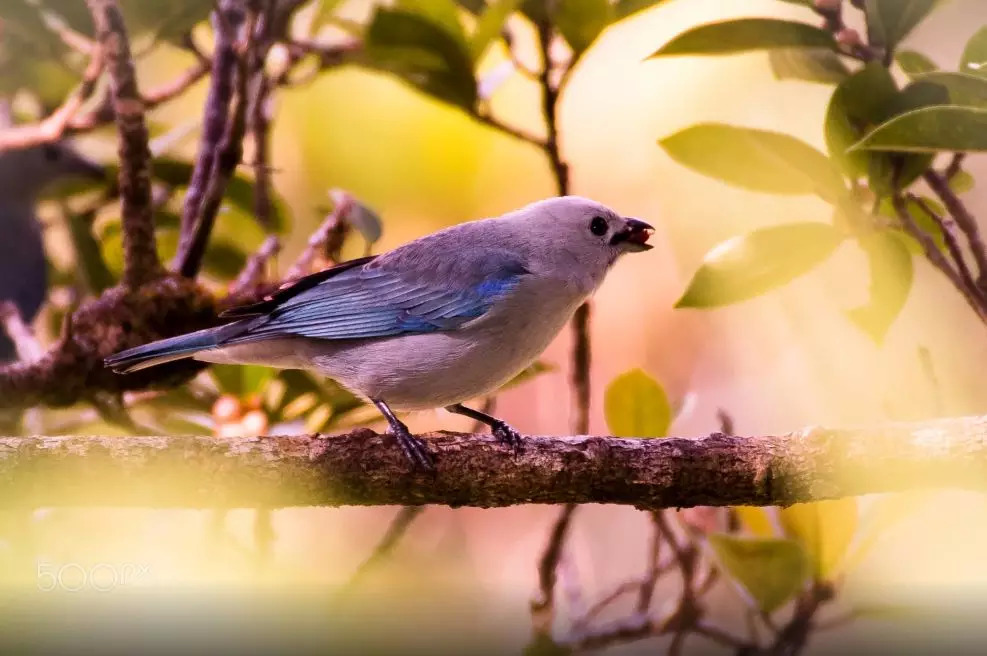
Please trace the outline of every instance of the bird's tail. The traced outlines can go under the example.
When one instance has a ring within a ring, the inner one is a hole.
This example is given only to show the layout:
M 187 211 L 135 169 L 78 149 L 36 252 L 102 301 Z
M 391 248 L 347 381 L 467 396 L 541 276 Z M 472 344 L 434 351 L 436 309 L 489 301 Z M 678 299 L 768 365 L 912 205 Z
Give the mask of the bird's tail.
M 225 327 L 212 328 L 161 340 L 114 354 L 104 360 L 105 365 L 119 373 L 129 373 L 172 361 L 191 357 L 197 353 L 219 346 L 223 340 Z

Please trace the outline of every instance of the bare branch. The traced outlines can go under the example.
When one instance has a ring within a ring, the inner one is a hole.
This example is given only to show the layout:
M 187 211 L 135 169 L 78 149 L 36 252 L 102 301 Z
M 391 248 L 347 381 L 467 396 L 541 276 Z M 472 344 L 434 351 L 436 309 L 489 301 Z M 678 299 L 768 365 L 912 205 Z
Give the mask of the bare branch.
M 306 247 L 286 274 L 284 280 L 293 280 L 301 277 L 309 273 L 320 252 L 325 252 L 337 258 L 348 228 L 348 224 L 345 219 L 353 204 L 353 197 L 346 192 L 341 190 L 331 190 L 330 195 L 333 200 L 333 207 L 317 230 L 313 232 L 308 241 Z
M 984 242 L 979 226 L 975 218 L 949 186 L 947 180 L 934 171 L 930 169 L 923 174 L 923 178 L 930 187 L 942 201 L 949 213 L 966 237 L 978 269 L 978 286 L 982 289 L 987 288 L 987 246 Z
M 110 79 L 111 98 L 119 135 L 119 155 L 120 161 L 119 186 L 122 208 L 123 246 L 125 259 L 123 277 L 124 284 L 132 289 L 161 275 L 163 270 L 158 259 L 151 204 L 150 163 L 149 139 L 144 117 L 144 106 L 137 87 L 136 75 L 122 14 L 113 0 L 87 0 L 93 16 L 98 42 L 105 55 Z
M 237 0 L 221 0 L 212 13 L 215 43 L 208 96 L 205 104 L 202 134 L 195 164 L 184 202 L 179 246 L 173 267 L 187 277 L 194 277 L 198 271 L 204 246 L 202 233 L 211 230 L 212 220 L 205 216 L 206 197 L 219 172 L 216 161 L 224 144 L 228 146 L 231 138 L 236 136 L 230 128 L 236 119 L 230 117 L 231 105 L 238 78 L 242 87 L 246 85 L 241 71 L 237 70 L 240 59 L 237 49 L 237 39 L 247 15 Z M 245 112 L 245 99 L 241 96 L 238 105 L 239 112 Z
M 61 137 L 78 111 L 93 93 L 104 68 L 104 47 L 96 47 L 92 50 L 89 62 L 79 85 L 65 100 L 59 107 L 40 123 L 11 126 L 0 130 L 0 151 L 9 149 L 24 148 L 41 143 L 56 141 Z
M 704 438 L 626 439 L 607 437 L 530 437 L 520 457 L 489 434 L 432 433 L 425 438 L 436 459 L 436 474 L 413 472 L 391 436 L 363 429 L 332 436 L 259 437 L 220 439 L 213 437 L 48 437 L 0 439 L 0 504 L 168 506 L 197 507 L 238 506 L 443 504 L 487 507 L 531 503 L 616 503 L 651 509 L 705 505 L 776 505 L 919 488 L 987 489 L 987 415 L 849 429 L 807 428 L 789 435 L 740 437 L 713 434 Z
M 265 268 L 268 262 L 280 252 L 282 246 L 279 238 L 275 235 L 270 235 L 265 240 L 257 252 L 250 256 L 244 268 L 230 288 L 230 295 L 235 297 L 245 293 L 262 282 Z
M 940 251 L 934 240 L 916 224 L 909 211 L 905 199 L 899 194 L 894 194 L 891 199 L 897 215 L 905 231 L 919 242 L 927 259 L 935 268 L 939 269 L 962 295 L 981 321 L 987 323 L 987 309 L 982 304 L 979 295 L 968 289 L 963 279 Z

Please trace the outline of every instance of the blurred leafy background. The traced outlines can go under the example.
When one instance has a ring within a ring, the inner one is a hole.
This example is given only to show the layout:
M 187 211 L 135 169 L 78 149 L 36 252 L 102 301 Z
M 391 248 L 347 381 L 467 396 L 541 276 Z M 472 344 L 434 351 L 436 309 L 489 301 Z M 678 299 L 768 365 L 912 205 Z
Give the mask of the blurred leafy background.
M 794 250 L 792 274 L 813 271 L 770 292 L 708 312 L 675 305 L 721 305 L 697 293 L 693 276 L 712 247 L 738 235 L 794 222 L 830 223 L 834 210 L 825 195 L 758 193 L 773 184 L 794 184 L 729 129 L 696 134 L 695 125 L 713 123 L 785 133 L 825 152 L 836 137 L 826 109 L 846 66 L 824 55 L 809 63 L 790 47 L 721 57 L 650 55 L 677 42 L 684 55 L 697 46 L 675 38 L 702 24 L 756 16 L 818 24 L 808 2 L 705 0 L 616 3 L 639 11 L 600 30 L 619 14 L 614 4 L 602 20 L 576 0 L 575 21 L 560 29 L 580 56 L 560 102 L 559 132 L 573 191 L 660 226 L 653 252 L 620 263 L 594 301 L 591 432 L 627 435 L 702 434 L 718 429 L 725 410 L 740 434 L 772 434 L 815 423 L 834 425 L 985 412 L 982 365 L 987 349 L 983 326 L 937 272 L 916 256 L 900 312 L 884 318 L 865 314 L 872 290 L 870 261 L 862 249 L 836 247 L 823 232 L 809 236 L 813 251 Z M 383 228 L 376 253 L 455 222 L 494 215 L 554 193 L 553 174 L 540 150 L 473 119 L 468 111 L 477 101 L 471 72 L 394 46 L 373 2 L 314 2 L 300 15 L 320 38 L 344 39 L 367 24 L 367 60 L 332 68 L 277 94 L 270 156 L 278 222 L 266 228 L 253 219 L 248 167 L 231 187 L 207 258 L 206 275 L 220 291 L 273 229 L 285 244 L 273 271 L 285 271 L 325 216 L 329 189 L 344 189 L 377 214 Z M 784 510 L 738 509 L 747 539 L 722 535 L 707 544 L 737 583 L 715 591 L 712 604 L 730 613 L 742 589 L 766 611 L 781 607 L 811 578 L 840 581 L 842 607 L 875 612 L 813 642 L 824 647 L 942 624 L 944 618 L 885 612 L 892 607 L 976 605 L 986 592 L 987 503 L 980 494 L 938 493 L 837 502 Z M 55 563 L 138 562 L 151 566 L 143 585 L 244 589 L 266 586 L 345 583 L 385 530 L 396 509 L 277 509 L 265 515 L 275 539 L 258 539 L 256 511 L 38 510 L 29 517 L 7 516 L 4 580 L 13 587 L 37 582 L 24 557 Z M 514 648 L 528 639 L 528 604 L 553 510 L 539 506 L 494 510 L 427 508 L 387 564 L 360 588 L 360 601 L 404 609 L 396 623 L 441 631 L 450 619 L 415 606 L 422 594 Z M 142 402 L 139 419 L 164 431 L 229 433 L 332 429 L 367 420 L 357 402 L 325 380 L 252 368 L 214 367 L 190 386 Z M 35 324 L 44 342 L 54 338 L 66 309 L 107 285 L 121 267 L 119 224 L 112 205 L 87 214 L 101 190 L 61 188 L 39 208 L 53 273 L 50 305 Z M 0 88 L 20 121 L 57 105 L 78 81 L 65 46 L 41 21 L 36 1 L 4 0 L 0 6 Z M 646 555 L 648 522 L 631 508 L 584 507 L 568 544 L 567 562 L 588 597 L 636 575 Z M 191 24 L 196 41 L 209 44 L 208 4 L 121 0 L 134 40 L 141 87 L 152 89 L 196 62 L 179 41 Z M 150 113 L 157 177 L 177 189 L 158 214 L 161 251 L 174 253 L 183 183 L 188 179 L 206 87 L 202 82 Z M 544 355 L 545 368 L 497 396 L 498 414 L 525 432 L 564 434 L 569 423 L 568 381 L 570 334 L 562 334 Z M 536 135 L 544 130 L 538 87 L 520 71 L 504 68 L 509 55 L 499 38 L 472 49 L 484 102 L 499 119 Z M 949 0 L 910 29 L 901 47 L 955 71 L 985 16 L 980 0 Z M 24 425 L 39 433 L 123 433 L 90 409 L 31 410 Z M 405 4 L 437 33 L 424 36 L 432 47 L 479 25 L 468 7 L 422 1 Z M 116 152 L 110 125 L 75 138 L 78 149 L 112 167 Z M 539 61 L 532 26 L 522 15 L 510 16 L 515 51 L 522 63 Z M 469 423 L 439 412 L 410 416 L 411 429 L 467 428 Z M 89 29 L 83 2 L 43 2 L 83 34 Z M 893 72 L 900 82 L 928 62 L 903 54 Z M 987 210 L 981 184 L 961 192 L 974 214 Z M 987 171 L 981 157 L 965 160 L 966 181 L 979 181 Z M 882 72 L 861 80 L 866 95 L 879 95 Z M 361 255 L 366 244 L 356 237 L 344 242 L 343 257 Z M 657 599 L 676 596 L 675 583 L 662 582 Z M 716 34 L 706 44 L 730 41 Z

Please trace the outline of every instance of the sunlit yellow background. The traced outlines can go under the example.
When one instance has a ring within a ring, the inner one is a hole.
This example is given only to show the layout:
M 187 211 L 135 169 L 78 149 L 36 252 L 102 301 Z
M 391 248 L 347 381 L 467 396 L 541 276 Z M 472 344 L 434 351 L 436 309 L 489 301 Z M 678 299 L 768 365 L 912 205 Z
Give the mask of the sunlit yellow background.
M 728 410 L 741 434 L 783 433 L 810 424 L 838 425 L 984 411 L 987 332 L 939 275 L 920 263 L 912 296 L 881 347 L 847 321 L 843 313 L 866 299 L 868 280 L 864 257 L 849 244 L 820 269 L 777 292 L 717 311 L 674 310 L 672 306 L 705 252 L 719 241 L 755 227 L 789 221 L 828 220 L 829 207 L 815 198 L 759 195 L 727 187 L 675 164 L 656 144 L 656 139 L 701 120 L 785 131 L 822 148 L 822 120 L 831 86 L 773 79 L 765 54 L 644 61 L 660 44 L 697 23 L 741 16 L 782 16 L 813 20 L 802 8 L 773 0 L 672 0 L 608 30 L 580 63 L 562 100 L 561 129 L 564 156 L 571 164 L 573 190 L 658 225 L 655 250 L 622 260 L 597 296 L 594 304 L 592 432 L 604 432 L 601 391 L 616 374 L 640 365 L 661 381 L 682 413 L 672 428 L 676 435 L 698 435 L 718 429 L 716 410 Z M 278 97 L 274 135 L 274 185 L 289 201 L 296 223 L 282 262 L 289 262 L 321 217 L 317 209 L 331 187 L 345 188 L 381 213 L 385 226 L 381 250 L 453 223 L 503 212 L 554 193 L 550 173 L 542 154 L 409 89 L 391 77 L 344 67 Z M 382 533 L 395 508 L 305 509 L 274 511 L 275 540 L 270 555 L 257 555 L 252 509 L 220 516 L 204 511 L 40 511 L 24 523 L 45 563 L 136 562 L 150 566 L 140 585 L 217 587 L 344 582 Z M 375 608 L 390 605 L 422 634 L 473 625 L 517 648 L 528 639 L 528 603 L 536 583 L 535 563 L 557 509 L 539 506 L 490 510 L 427 508 L 387 566 L 360 596 Z M 926 497 L 847 578 L 846 604 L 857 597 L 970 605 L 987 598 L 987 500 L 977 494 L 939 493 Z M 584 507 L 578 513 L 567 561 L 588 598 L 640 572 L 644 564 L 647 521 L 631 508 Z M 499 396 L 498 414 L 525 432 L 566 434 L 569 416 L 567 381 L 570 335 L 562 334 L 544 356 L 560 369 Z M 982 0 L 951 0 L 924 22 L 906 43 L 953 69 L 966 40 L 987 18 Z M 515 75 L 494 96 L 494 113 L 534 133 L 542 130 L 537 88 Z M 188 63 L 185 55 L 165 49 L 139 61 L 145 88 L 168 79 Z M 205 90 L 202 86 L 154 114 L 157 122 L 175 126 L 199 115 Z M 820 646 L 903 630 L 901 625 L 863 621 L 817 639 Z M 412 416 L 412 429 L 464 428 L 469 424 L 440 412 Z M 975 214 L 987 214 L 983 183 L 965 197 Z M 928 348 L 940 388 L 934 389 L 918 354 Z M 522 60 L 536 61 L 527 32 L 518 24 Z M 971 157 L 968 166 L 976 180 L 987 180 L 984 157 Z M 343 11 L 362 17 L 370 3 L 349 2 Z M 738 600 L 726 589 L 718 597 L 727 608 Z M 497 50 L 483 66 L 492 69 L 505 55 Z M 195 134 L 182 147 L 192 153 Z M 100 149 L 96 136 L 82 141 Z

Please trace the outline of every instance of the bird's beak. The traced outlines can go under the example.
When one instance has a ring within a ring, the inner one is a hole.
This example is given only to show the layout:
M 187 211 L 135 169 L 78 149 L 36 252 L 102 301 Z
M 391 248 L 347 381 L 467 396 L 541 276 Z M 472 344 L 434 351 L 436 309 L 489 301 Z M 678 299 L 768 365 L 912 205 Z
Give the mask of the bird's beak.
M 654 247 L 646 242 L 654 231 L 654 227 L 643 221 L 633 218 L 625 218 L 625 225 L 623 229 L 615 233 L 611 239 L 611 245 L 623 244 L 623 248 L 630 252 L 639 252 L 649 250 Z

